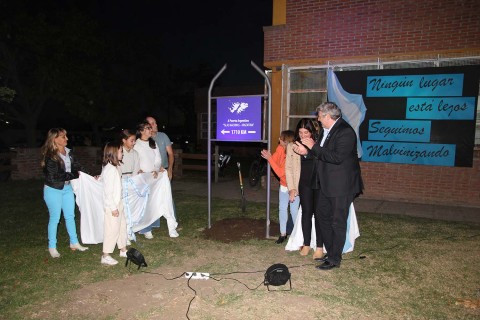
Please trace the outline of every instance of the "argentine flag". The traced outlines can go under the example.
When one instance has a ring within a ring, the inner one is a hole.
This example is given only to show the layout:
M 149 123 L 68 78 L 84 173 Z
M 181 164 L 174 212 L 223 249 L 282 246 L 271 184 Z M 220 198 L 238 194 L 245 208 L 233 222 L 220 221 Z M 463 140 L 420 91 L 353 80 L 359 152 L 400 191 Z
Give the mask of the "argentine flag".
M 342 112 L 342 116 L 353 128 L 357 136 L 357 147 L 358 157 L 361 158 L 363 154 L 359 133 L 359 128 L 365 117 L 367 109 L 363 101 L 363 98 L 361 94 L 350 94 L 343 89 L 339 81 L 332 69 L 328 69 L 327 78 L 327 86 L 328 100 L 337 104 Z

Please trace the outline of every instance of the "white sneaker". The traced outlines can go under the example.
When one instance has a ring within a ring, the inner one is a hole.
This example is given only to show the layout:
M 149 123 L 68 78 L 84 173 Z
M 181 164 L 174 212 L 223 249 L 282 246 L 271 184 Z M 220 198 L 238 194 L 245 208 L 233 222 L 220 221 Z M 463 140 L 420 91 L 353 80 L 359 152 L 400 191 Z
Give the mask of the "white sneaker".
M 70 245 L 71 250 L 75 251 L 76 250 L 82 251 L 82 252 L 87 250 L 90 248 L 82 246 L 78 243 L 74 245 Z
M 152 233 L 150 230 L 148 233 L 147 231 L 144 235 L 146 239 L 152 239 L 154 238 Z
M 118 264 L 118 261 L 114 259 L 109 255 L 107 256 L 102 256 L 101 260 L 101 264 L 110 265 L 114 265 Z
M 169 236 L 174 238 L 179 237 L 179 235 L 177 231 L 176 230 L 172 230 L 174 231 L 169 232 Z
M 120 251 L 120 252 L 119 256 L 125 258 L 127 258 L 127 251 Z
M 52 258 L 59 258 L 60 256 L 60 255 L 56 248 L 49 248 L 49 252 Z

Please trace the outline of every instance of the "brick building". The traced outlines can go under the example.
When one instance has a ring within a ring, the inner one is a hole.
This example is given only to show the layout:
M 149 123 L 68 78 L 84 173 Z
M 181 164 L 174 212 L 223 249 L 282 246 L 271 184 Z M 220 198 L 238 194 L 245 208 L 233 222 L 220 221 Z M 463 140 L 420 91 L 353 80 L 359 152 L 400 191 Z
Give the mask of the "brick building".
M 480 65 L 480 2 L 473 0 L 456 1 L 438 0 L 434 1 L 344 0 L 321 1 L 315 0 L 273 0 L 273 13 L 272 26 L 264 26 L 264 64 L 268 69 L 272 84 L 272 141 L 276 141 L 281 130 L 293 129 L 299 118 L 312 116 L 312 111 L 322 102 L 327 100 L 326 75 L 328 68 L 333 66 L 339 70 L 394 69 Z M 480 140 L 477 107 L 477 121 L 473 167 L 453 167 L 367 162 L 361 162 L 365 188 L 364 197 L 412 202 L 480 207 L 480 151 L 478 147 Z

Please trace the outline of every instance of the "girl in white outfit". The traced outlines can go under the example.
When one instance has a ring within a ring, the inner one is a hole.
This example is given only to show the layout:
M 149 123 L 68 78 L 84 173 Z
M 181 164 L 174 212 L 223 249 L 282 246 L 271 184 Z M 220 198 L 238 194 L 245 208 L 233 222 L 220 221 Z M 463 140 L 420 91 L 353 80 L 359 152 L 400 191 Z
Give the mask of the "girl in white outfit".
M 162 175 L 168 179 L 167 171 L 161 166 L 161 157 L 158 146 L 152 137 L 152 126 L 147 122 L 143 122 L 137 126 L 137 139 L 133 149 L 139 153 L 140 170 L 146 173 L 150 171 L 155 179 L 157 179 Z M 172 212 L 164 215 L 167 221 L 170 237 L 177 237 L 179 236 L 176 230 L 178 224 Z M 153 227 L 159 227 L 161 220 L 157 220 L 144 229 L 139 231 L 140 234 L 144 234 L 147 239 L 154 238 L 151 231 Z M 169 197 L 171 197 L 170 193 Z
M 122 187 L 120 163 L 123 157 L 123 151 L 120 142 L 110 142 L 104 147 L 103 166 L 101 177 L 104 187 L 103 197 L 105 214 L 104 217 L 104 229 L 103 252 L 101 263 L 108 265 L 114 265 L 119 262 L 109 255 L 114 251 L 116 244 L 120 251 L 120 257 L 126 257 L 127 234 L 126 221 L 123 208 L 122 197 Z

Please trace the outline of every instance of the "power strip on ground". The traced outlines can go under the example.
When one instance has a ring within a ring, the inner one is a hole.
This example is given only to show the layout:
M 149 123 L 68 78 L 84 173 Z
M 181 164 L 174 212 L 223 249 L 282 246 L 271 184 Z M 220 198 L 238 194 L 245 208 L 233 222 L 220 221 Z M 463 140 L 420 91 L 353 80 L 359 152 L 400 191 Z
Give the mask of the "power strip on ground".
M 209 273 L 199 272 L 186 272 L 185 274 L 185 278 L 194 279 L 198 279 L 205 280 L 209 279 Z

